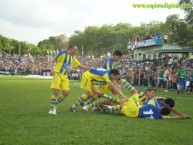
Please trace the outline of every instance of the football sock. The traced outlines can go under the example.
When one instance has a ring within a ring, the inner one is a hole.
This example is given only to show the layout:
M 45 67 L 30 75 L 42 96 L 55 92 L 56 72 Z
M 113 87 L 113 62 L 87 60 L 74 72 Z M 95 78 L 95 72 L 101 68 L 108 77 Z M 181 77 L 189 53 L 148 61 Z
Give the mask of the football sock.
M 97 107 L 98 106 L 98 102 L 94 102 L 96 103 L 89 104 L 90 109 L 92 107 Z
M 117 106 L 105 106 L 108 108 L 108 112 L 106 109 L 105 113 L 112 114 L 116 113 L 114 112 L 117 111 L 121 110 L 121 106 L 119 105 L 115 105 Z
M 57 96 L 52 95 L 50 101 L 50 109 L 52 109 L 56 106 L 56 102 Z
M 70 107 L 75 108 L 80 105 L 83 105 L 84 103 L 88 98 L 86 95 L 87 94 L 83 94 L 83 95 Z
M 89 98 L 86 102 L 85 101 L 83 105 L 86 106 L 84 105 L 89 105 L 90 104 L 97 99 L 101 97 L 97 97 L 99 96 L 96 94 L 94 95 L 93 93 L 93 95 L 89 97 Z
M 110 96 L 109 96 L 105 94 L 104 96 L 103 94 L 103 98 L 105 98 L 113 102 L 118 103 L 121 101 L 117 98 Z
M 133 90 L 135 89 L 131 84 L 124 79 L 121 79 L 122 85 L 122 86 L 128 90 L 132 91 Z
M 58 104 L 62 102 L 66 97 L 67 96 L 59 96 L 56 102 L 56 104 Z

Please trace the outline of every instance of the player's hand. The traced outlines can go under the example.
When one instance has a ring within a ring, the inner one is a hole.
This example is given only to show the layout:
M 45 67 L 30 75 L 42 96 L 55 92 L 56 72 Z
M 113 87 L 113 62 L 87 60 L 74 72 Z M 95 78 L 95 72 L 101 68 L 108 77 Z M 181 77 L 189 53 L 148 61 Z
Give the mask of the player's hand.
M 190 119 L 191 117 L 187 115 L 181 115 L 186 119 Z
M 98 68 L 92 67 L 89 68 L 92 70 L 96 70 Z
M 124 102 L 128 101 L 129 98 L 125 96 L 125 97 L 122 98 L 121 101 Z

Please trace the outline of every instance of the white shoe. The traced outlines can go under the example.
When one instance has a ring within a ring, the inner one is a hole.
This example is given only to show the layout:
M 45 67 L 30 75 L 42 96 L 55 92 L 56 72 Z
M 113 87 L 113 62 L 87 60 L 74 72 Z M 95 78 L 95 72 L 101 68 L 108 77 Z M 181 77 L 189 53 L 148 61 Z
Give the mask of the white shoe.
M 90 109 L 89 105 L 85 105 L 87 106 L 83 106 L 83 110 L 86 111 L 88 111 L 89 107 Z
M 53 108 L 53 109 L 49 111 L 49 114 L 56 115 L 56 107 Z

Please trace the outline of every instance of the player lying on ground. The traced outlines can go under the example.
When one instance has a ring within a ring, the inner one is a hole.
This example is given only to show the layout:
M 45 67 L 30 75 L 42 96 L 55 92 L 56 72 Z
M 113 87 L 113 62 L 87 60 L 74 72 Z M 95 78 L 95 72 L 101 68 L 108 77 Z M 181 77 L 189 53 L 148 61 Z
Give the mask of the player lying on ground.
M 189 116 L 185 115 L 168 116 L 166 116 L 170 114 L 171 108 L 170 106 L 164 106 L 160 108 L 158 106 L 154 106 L 151 104 L 144 105 L 139 102 L 139 96 L 137 93 L 132 96 L 126 101 L 121 102 L 120 105 L 115 106 L 111 106 L 105 105 L 104 108 L 104 112 L 110 114 L 108 113 L 115 114 L 115 112 L 118 114 L 122 114 L 128 117 L 138 118 L 142 118 L 159 119 L 163 119 L 167 118 L 176 119 L 181 119 L 190 118 Z

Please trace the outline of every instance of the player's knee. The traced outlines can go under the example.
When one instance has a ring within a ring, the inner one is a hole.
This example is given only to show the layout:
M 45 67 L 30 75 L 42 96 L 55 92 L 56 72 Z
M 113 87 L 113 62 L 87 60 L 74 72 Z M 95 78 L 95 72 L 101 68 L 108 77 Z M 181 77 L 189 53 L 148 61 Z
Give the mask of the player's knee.
M 63 96 L 67 96 L 66 97 L 69 95 L 69 91 L 65 91 L 64 93 L 63 91 Z

